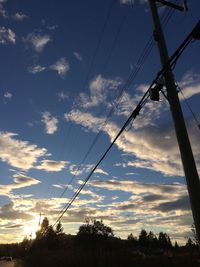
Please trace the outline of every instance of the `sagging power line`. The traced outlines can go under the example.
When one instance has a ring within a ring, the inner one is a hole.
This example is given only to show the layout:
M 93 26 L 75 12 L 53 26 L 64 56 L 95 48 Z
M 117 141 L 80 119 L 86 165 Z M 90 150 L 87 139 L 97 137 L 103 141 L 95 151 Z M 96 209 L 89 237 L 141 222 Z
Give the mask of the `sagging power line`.
M 155 85 L 157 85 L 160 78 L 160 77 L 164 76 L 168 69 L 169 68 L 171 68 L 174 64 L 178 60 L 180 56 L 193 39 L 196 39 L 196 37 L 200 32 L 200 22 L 198 22 L 194 28 L 175 52 L 170 58 L 168 61 L 158 73 L 156 77 L 151 84 L 148 89 L 143 96 L 136 107 L 126 121 L 123 126 L 115 137 L 112 142 L 101 157 L 97 163 L 92 169 L 88 176 L 87 176 L 83 182 L 76 191 L 72 197 L 69 201 L 60 212 L 58 217 L 53 225 L 54 226 L 60 221 L 66 212 L 70 207 L 82 190 L 93 174 L 97 168 L 99 166 L 118 139 L 123 132 L 130 123 L 130 122 L 134 121 L 137 116 L 138 116 L 140 111 L 147 101 L 150 95 L 149 94 L 150 89 Z
M 116 98 L 117 100 L 113 103 L 111 108 L 100 128 L 98 132 L 92 142 L 78 166 L 74 174 L 70 179 L 63 191 L 59 197 L 59 198 L 63 197 L 66 192 L 70 186 L 88 157 L 90 153 L 99 139 L 102 133 L 110 118 L 114 112 L 118 107 L 123 96 L 124 91 L 131 85 L 136 78 L 139 72 L 142 70 L 143 66 L 151 52 L 153 48 L 154 44 L 154 42 L 153 35 L 151 35 L 148 41 L 142 51 L 138 59 L 135 64 L 135 68 L 133 69 L 121 88 Z M 162 23 L 163 27 L 166 27 L 174 11 L 174 10 L 169 9 L 171 10 L 165 12 L 162 18 Z M 118 37 L 119 32 L 125 19 L 127 14 L 125 13 L 124 15 L 113 44 L 112 47 L 113 48 L 116 41 Z M 110 51 L 109 56 L 109 60 L 111 56 L 110 53 L 113 51 Z M 105 63 L 108 64 L 108 58 Z M 180 2 L 180 0 L 179 1 L 177 0 L 176 3 Z M 104 68 L 106 68 L 106 66 L 104 63 Z

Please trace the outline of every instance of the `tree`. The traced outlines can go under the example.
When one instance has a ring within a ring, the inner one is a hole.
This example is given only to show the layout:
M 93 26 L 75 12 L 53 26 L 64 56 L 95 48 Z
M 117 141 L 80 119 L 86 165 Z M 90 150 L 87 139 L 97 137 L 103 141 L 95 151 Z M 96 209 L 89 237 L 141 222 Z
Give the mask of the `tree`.
M 153 235 L 155 234 L 151 231 L 150 231 L 147 237 L 148 243 L 149 246 L 152 247 L 156 247 L 158 241 L 156 235 Z
M 158 242 L 160 247 L 164 248 L 168 248 L 168 249 L 172 247 L 172 244 L 170 238 L 166 233 L 161 232 L 159 233 Z
M 147 246 L 148 242 L 148 235 L 146 231 L 147 230 L 142 229 L 139 235 L 139 244 L 142 246 Z
M 36 233 L 36 239 L 40 239 L 44 236 L 46 236 L 49 228 L 49 221 L 47 217 L 45 217 L 42 222 L 41 224 L 40 231 L 39 229 Z
M 191 238 L 188 238 L 188 239 L 186 243 L 186 247 L 191 249 L 192 248 L 194 247 L 194 244 Z
M 64 233 L 64 231 L 61 223 L 60 220 L 56 226 L 55 234 L 58 236 L 62 236 Z
M 127 238 L 128 243 L 131 245 L 136 245 L 137 243 L 137 238 L 132 235 L 134 234 L 130 233 Z
M 92 223 L 89 222 L 80 226 L 77 234 L 78 236 L 83 235 L 89 235 L 98 236 L 109 237 L 114 236 L 113 231 L 111 228 L 111 227 L 104 225 L 103 221 L 93 220 Z
M 175 249 L 179 249 L 179 246 L 176 240 L 175 243 L 174 247 Z

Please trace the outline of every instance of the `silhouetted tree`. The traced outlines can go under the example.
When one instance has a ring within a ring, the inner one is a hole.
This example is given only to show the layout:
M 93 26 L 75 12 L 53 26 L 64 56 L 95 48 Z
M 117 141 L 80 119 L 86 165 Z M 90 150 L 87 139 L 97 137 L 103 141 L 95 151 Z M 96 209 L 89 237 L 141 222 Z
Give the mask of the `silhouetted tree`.
M 147 230 L 142 229 L 139 235 L 139 240 L 138 240 L 140 245 L 143 246 L 147 246 L 148 242 L 148 235 L 146 231 Z
M 92 223 L 87 222 L 89 223 L 80 226 L 77 235 L 91 235 L 98 236 L 109 237 L 114 236 L 113 231 L 111 228 L 111 227 L 104 225 L 103 221 L 94 220 Z
M 186 247 L 190 249 L 194 247 L 194 244 L 191 238 L 188 238 L 187 242 L 186 243 Z
M 64 234 L 64 232 L 61 222 L 58 222 L 57 226 L 56 224 L 56 228 L 55 232 L 57 236 L 60 236 Z
M 179 248 L 179 246 L 176 240 L 175 243 L 174 248 L 177 249 Z
M 137 238 L 132 235 L 134 234 L 130 233 L 127 238 L 128 244 L 132 246 L 133 246 L 137 244 Z
M 135 240 L 135 238 L 132 233 L 130 233 L 127 238 L 127 240 L 131 241 L 134 240 Z
M 49 228 L 49 222 L 47 218 L 48 217 L 45 217 L 42 222 L 41 225 L 40 229 L 36 232 L 36 240 L 40 239 L 44 236 L 46 236 Z
M 173 247 L 172 246 L 170 238 L 166 233 L 161 232 L 159 233 L 158 242 L 160 247 L 169 249 L 169 248 Z
M 156 235 L 153 235 L 155 234 L 151 231 L 150 231 L 147 237 L 148 242 L 148 246 L 151 247 L 156 247 L 158 242 Z

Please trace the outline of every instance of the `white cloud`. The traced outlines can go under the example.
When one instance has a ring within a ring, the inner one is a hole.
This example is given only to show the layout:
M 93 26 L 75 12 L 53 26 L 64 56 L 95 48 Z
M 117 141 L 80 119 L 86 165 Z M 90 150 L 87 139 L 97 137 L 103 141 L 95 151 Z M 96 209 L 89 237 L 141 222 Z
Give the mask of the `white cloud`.
M 69 71 L 70 67 L 68 61 L 64 58 L 60 58 L 60 60 L 59 60 L 54 64 L 50 66 L 50 70 L 51 69 L 57 72 L 58 74 L 61 78 L 65 78 L 67 72 Z
M 16 35 L 10 28 L 0 27 L 0 44 L 10 44 L 8 43 L 15 44 L 16 42 Z
M 53 134 L 57 131 L 58 127 L 57 128 L 58 120 L 57 118 L 52 116 L 50 113 L 51 112 L 46 112 L 48 111 L 42 113 L 42 117 L 41 122 L 44 123 L 45 127 L 45 130 L 47 134 Z
M 4 1 L 5 2 L 7 1 L 1 0 L 0 3 L 0 16 L 1 16 L 6 19 L 9 17 L 8 14 L 3 5 Z
M 98 119 L 95 117 L 90 113 L 85 113 L 78 110 L 73 110 L 68 113 L 66 113 L 64 114 L 64 118 L 68 121 L 72 121 L 85 127 L 90 129 L 91 130 L 97 133 L 101 126 L 104 122 L 105 121 L 104 118 L 98 118 Z
M 73 54 L 77 60 L 82 61 L 83 61 L 83 58 L 82 57 L 78 52 L 74 51 Z
M 72 175 L 76 175 L 76 176 L 84 174 L 84 173 L 88 173 L 92 169 L 93 165 L 89 164 L 84 164 L 86 165 L 82 164 L 81 166 L 73 164 L 70 164 L 69 166 L 69 170 Z M 81 182 L 82 184 L 82 181 Z
M 31 32 L 33 33 L 29 33 L 26 37 L 27 38 L 23 38 L 23 41 L 26 43 L 30 44 L 32 47 L 36 52 L 42 52 L 45 47 L 51 40 L 50 36 L 46 34 L 44 35 L 39 34 L 41 33 L 37 33 Z
M 147 125 L 144 127 L 138 128 L 127 131 L 124 131 L 120 138 L 117 140 L 116 145 L 119 149 L 128 154 L 134 156 L 132 160 L 129 161 L 128 166 L 146 168 L 156 171 L 161 172 L 165 175 L 174 176 L 174 175 L 183 176 L 183 172 L 179 150 L 174 130 L 172 125 L 168 126 L 164 125 L 160 126 L 156 125 L 149 126 Z M 94 132 L 98 132 L 104 120 L 104 119 L 96 117 L 91 114 L 72 110 L 69 114 L 65 113 L 65 120 L 72 121 L 77 124 L 81 125 L 87 129 L 85 130 L 90 130 Z M 194 126 L 190 125 L 189 130 L 191 142 L 193 147 L 193 151 L 199 171 L 200 169 L 200 156 L 198 131 Z M 103 126 L 103 131 L 108 134 L 111 141 L 112 141 L 120 129 L 115 122 L 108 122 L 104 128 Z M 140 118 L 141 121 L 144 118 Z
M 109 97 L 115 95 L 116 93 L 117 88 L 121 85 L 121 80 L 117 79 L 107 79 L 103 77 L 101 76 L 103 75 L 97 75 L 90 83 L 89 87 L 90 91 L 90 94 L 88 95 L 84 93 L 81 93 L 80 96 L 80 105 L 85 108 L 93 107 L 97 106 L 102 103 L 108 105 L 107 101 Z
M 101 173 L 99 174 L 109 175 L 108 172 L 107 172 L 100 168 L 97 168 L 95 171 L 95 173 Z
M 4 98 L 9 99 L 11 99 L 13 97 L 12 93 L 7 91 L 7 92 L 4 93 Z
M 29 67 L 28 70 L 30 72 L 33 74 L 36 74 L 42 72 L 47 68 L 45 67 L 43 67 L 39 65 L 34 65 L 36 66 Z
M 40 170 L 44 170 L 48 172 L 58 172 L 62 170 L 67 166 L 65 165 L 69 162 L 64 161 L 60 161 L 48 160 L 42 160 L 40 165 L 36 166 L 35 168 Z
M 40 181 L 23 173 L 17 173 L 13 175 L 14 181 L 14 183 L 5 185 L 0 185 L 0 195 L 5 195 L 9 196 L 12 192 L 13 194 L 13 190 L 22 188 L 27 187 L 34 185 L 36 185 L 40 183 Z
M 12 16 L 13 19 L 18 21 L 22 21 L 27 18 L 28 18 L 28 16 L 20 12 L 16 12 L 18 13 L 14 13 L 16 14 Z
M 198 74 L 191 72 L 187 72 L 183 77 L 179 83 L 179 85 L 182 90 L 184 94 L 184 97 L 188 99 L 198 94 L 200 94 L 200 74 Z
M 135 2 L 135 0 L 120 0 L 121 5 L 122 4 L 133 5 Z M 139 0 L 137 1 L 141 4 L 143 4 L 147 2 L 147 0 Z
M 91 180 L 88 184 L 95 187 L 102 188 L 113 191 L 120 190 L 120 191 L 129 192 L 135 195 L 142 195 L 140 196 L 149 195 L 156 195 L 154 194 L 161 196 L 165 195 L 167 197 L 175 200 L 181 196 L 181 197 L 186 195 L 187 191 L 186 190 L 186 186 L 182 184 L 177 183 L 171 184 L 165 184 L 147 183 L 135 181 L 126 180 L 111 180 L 107 181 L 101 180 Z
M 63 101 L 69 98 L 68 94 L 62 91 L 57 94 L 58 98 L 59 101 Z
M 120 3 L 123 4 L 134 4 L 134 0 L 120 0 Z
M 0 132 L 0 159 L 5 162 L 6 162 L 13 167 L 21 169 L 27 170 L 33 167 L 33 166 L 37 161 L 38 159 L 46 154 L 47 150 L 43 148 L 39 148 L 35 145 L 28 143 L 30 142 L 18 140 L 15 137 L 18 135 L 13 133 L 7 132 Z

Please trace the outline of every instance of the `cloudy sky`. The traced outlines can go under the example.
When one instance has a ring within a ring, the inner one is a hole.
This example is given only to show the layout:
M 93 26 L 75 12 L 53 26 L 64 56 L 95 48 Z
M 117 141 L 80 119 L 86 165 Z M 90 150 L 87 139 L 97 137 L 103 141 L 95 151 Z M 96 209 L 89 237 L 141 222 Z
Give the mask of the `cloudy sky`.
M 144 93 L 160 68 L 160 63 L 157 49 L 152 39 L 152 21 L 147 2 L 126 0 L 59 0 L 38 1 L 28 0 L 0 0 L 0 91 L 0 170 L 0 243 L 20 241 L 25 236 L 33 235 L 38 228 L 40 213 L 54 223 L 60 211 L 69 200 L 104 152 Z M 136 236 L 142 228 L 156 232 L 165 231 L 175 240 L 182 242 L 191 234 L 190 227 L 193 222 L 175 134 L 167 100 L 161 95 L 159 102 L 148 101 L 133 124 L 128 127 L 91 178 L 62 220 L 66 233 L 75 233 L 86 218 L 101 219 L 113 228 L 116 236 L 124 238 L 131 232 Z M 197 40 L 189 45 L 177 63 L 174 70 L 176 80 L 195 115 L 200 121 L 200 77 L 199 54 L 199 44 Z M 198 21 L 200 2 L 193 0 L 189 0 L 189 13 L 171 12 L 169 8 L 158 7 L 164 27 L 170 54 L 172 54 Z M 198 170 L 200 170 L 200 131 L 181 93 L 179 94 Z M 131 74 L 134 79 L 129 80 Z

